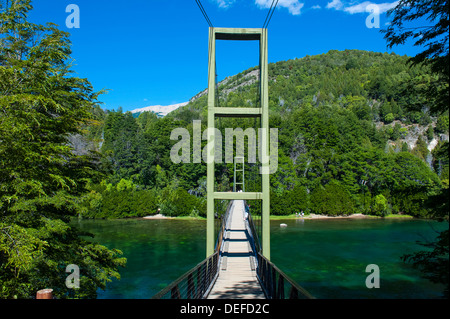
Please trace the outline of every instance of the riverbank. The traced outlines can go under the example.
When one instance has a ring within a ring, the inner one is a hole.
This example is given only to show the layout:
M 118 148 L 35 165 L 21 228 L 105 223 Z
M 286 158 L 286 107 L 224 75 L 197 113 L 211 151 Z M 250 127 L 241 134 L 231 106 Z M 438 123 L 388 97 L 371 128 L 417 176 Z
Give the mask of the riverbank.
M 390 214 L 383 217 L 379 216 L 370 215 L 366 215 L 359 213 L 343 216 L 345 215 L 335 216 L 321 215 L 312 213 L 300 217 L 294 214 L 290 215 L 270 215 L 270 220 L 275 220 L 298 219 L 341 219 L 345 218 L 356 219 L 378 219 L 382 218 L 387 219 L 413 219 L 414 217 L 410 215 L 400 214 Z M 206 217 L 194 216 L 185 216 L 169 217 L 162 214 L 153 215 L 142 217 L 140 218 L 147 219 L 166 219 L 189 220 L 206 220 Z M 253 216 L 254 219 L 260 219 L 260 216 Z
M 390 214 L 383 217 L 379 216 L 370 215 L 366 215 L 359 213 L 354 214 L 350 215 L 330 216 L 326 215 L 321 215 L 312 213 L 302 216 L 304 217 L 300 217 L 294 214 L 290 215 L 271 215 L 269 219 L 274 220 L 299 219 L 346 219 L 344 218 L 351 219 L 382 219 L 380 218 L 389 219 L 413 219 L 414 217 L 410 215 L 398 214 Z M 259 219 L 259 216 L 253 216 L 254 219 Z
M 157 215 L 152 215 L 141 217 L 139 218 L 146 219 L 168 219 L 185 220 L 206 220 L 206 218 L 205 217 L 197 216 L 183 216 L 169 217 L 162 214 L 155 214 Z
M 141 217 L 144 219 L 172 219 L 175 217 L 169 217 L 165 216 L 162 214 L 155 214 L 157 215 L 152 215 Z

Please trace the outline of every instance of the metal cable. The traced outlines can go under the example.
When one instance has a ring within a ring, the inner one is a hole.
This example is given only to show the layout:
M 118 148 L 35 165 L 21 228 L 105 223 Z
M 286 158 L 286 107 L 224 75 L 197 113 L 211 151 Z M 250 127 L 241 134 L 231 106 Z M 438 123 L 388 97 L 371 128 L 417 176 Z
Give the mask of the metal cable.
M 276 1 L 276 4 L 275 1 L 276 0 L 273 0 L 270 8 L 265 20 L 262 28 L 267 28 L 269 24 L 275 10 L 279 1 L 279 0 Z M 275 6 L 273 6 L 274 4 L 275 3 Z
M 213 25 L 208 16 L 205 10 L 202 5 L 200 0 L 195 0 L 204 17 L 206 21 L 210 27 L 213 27 Z

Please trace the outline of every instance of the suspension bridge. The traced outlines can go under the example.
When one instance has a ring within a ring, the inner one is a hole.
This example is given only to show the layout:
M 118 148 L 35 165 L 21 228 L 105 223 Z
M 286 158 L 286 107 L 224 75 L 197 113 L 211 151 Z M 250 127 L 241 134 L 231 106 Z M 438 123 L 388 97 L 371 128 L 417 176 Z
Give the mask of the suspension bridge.
M 206 235 L 206 258 L 201 262 L 154 296 L 155 299 L 217 299 L 221 298 L 232 299 L 284 299 L 313 298 L 308 292 L 291 279 L 270 261 L 270 191 L 269 174 L 270 170 L 269 143 L 268 47 L 267 40 L 267 28 L 279 0 L 273 0 L 262 28 L 215 28 L 200 1 L 196 0 L 197 4 L 209 26 L 208 93 L 207 176 L 207 212 Z M 244 178 L 245 160 L 243 156 L 236 156 L 234 162 L 234 180 L 232 192 L 215 192 L 215 120 L 222 117 L 246 118 L 250 117 L 259 118 L 261 125 L 262 157 L 260 170 L 261 174 L 261 190 L 256 192 L 246 192 Z M 216 65 L 216 40 L 235 41 L 259 41 L 259 103 L 254 107 L 219 107 Z M 258 236 L 254 222 L 245 200 L 261 200 L 261 236 Z M 215 238 L 215 200 L 229 200 L 228 208 L 222 218 L 217 238 Z M 240 182 L 236 178 L 238 170 L 242 173 Z M 236 169 L 237 159 L 242 166 L 240 170 Z
M 314 299 L 312 295 L 285 274 L 271 262 L 262 255 L 259 241 L 254 221 L 244 200 L 234 200 L 229 203 L 226 213 L 222 216 L 220 230 L 217 239 L 215 252 L 155 295 L 153 299 Z

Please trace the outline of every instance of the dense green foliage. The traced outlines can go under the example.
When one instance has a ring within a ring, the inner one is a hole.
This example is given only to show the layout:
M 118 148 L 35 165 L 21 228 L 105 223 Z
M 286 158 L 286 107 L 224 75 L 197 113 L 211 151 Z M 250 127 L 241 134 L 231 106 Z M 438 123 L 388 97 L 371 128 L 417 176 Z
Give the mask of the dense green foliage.
M 424 65 L 430 68 L 432 72 L 432 77 L 418 77 L 410 82 L 410 87 L 417 87 L 416 91 L 426 99 L 429 108 L 434 112 L 441 113 L 435 128 L 436 132 L 448 132 L 448 114 L 450 101 L 449 94 L 449 82 L 450 78 L 449 57 L 450 6 L 448 0 L 400 0 L 394 8 L 387 13 L 393 16 L 393 20 L 385 31 L 389 47 L 404 44 L 406 40 L 410 39 L 414 40 L 414 45 L 419 47 L 423 50 L 408 61 L 414 65 Z M 438 235 L 435 241 L 422 244 L 429 249 L 403 256 L 405 261 L 411 261 L 414 266 L 422 270 L 425 277 L 434 282 L 444 284 L 444 297 L 448 298 L 449 294 L 449 232 L 448 228 Z M 447 143 L 433 150 L 437 170 L 443 182 L 442 189 L 427 199 L 425 205 L 431 212 L 431 217 L 439 221 L 449 222 L 449 200 L 448 165 L 449 144 Z M 416 22 L 414 28 L 406 27 L 410 21 Z M 430 129 L 427 133 L 429 139 L 433 134 Z M 418 106 L 412 105 L 413 110 Z M 419 154 L 425 155 L 420 150 Z M 423 146 L 419 147 L 423 150 Z
M 448 163 L 429 152 L 427 147 L 433 138 L 439 139 L 441 134 L 449 134 L 445 125 L 449 114 L 430 113 L 427 102 L 414 90 L 408 91 L 410 80 L 419 76 L 431 76 L 427 66 L 407 66 L 408 57 L 354 50 L 349 50 L 269 64 L 270 90 L 270 127 L 278 128 L 279 148 L 278 171 L 271 176 L 272 195 L 271 214 L 287 215 L 302 211 L 331 215 L 343 215 L 358 213 L 381 215 L 401 213 L 425 217 L 430 211 L 423 206 L 425 199 L 441 190 L 441 179 L 448 179 Z M 107 112 L 104 124 L 103 162 L 113 171 L 101 186 L 92 187 L 88 200 L 95 199 L 96 210 L 87 210 L 86 216 L 95 217 L 142 216 L 148 212 L 155 213 L 159 207 L 164 215 L 205 215 L 205 165 L 196 163 L 174 164 L 170 159 L 170 149 L 177 141 L 170 140 L 170 132 L 176 127 L 184 127 L 192 134 L 192 120 L 200 119 L 204 128 L 206 121 L 206 96 L 202 95 L 162 119 L 146 111 L 135 118 L 128 112 Z M 251 69 L 219 83 L 219 102 L 221 106 L 256 106 L 258 84 L 255 74 L 256 69 Z M 233 183 L 233 164 L 216 164 L 216 190 L 231 191 Z M 215 124 L 223 131 L 225 127 L 253 127 L 260 125 L 252 120 L 224 118 Z M 260 181 L 254 165 L 246 164 L 246 183 L 248 191 L 260 189 Z M 133 184 L 130 190 L 120 192 L 122 200 L 115 199 L 115 186 L 106 187 L 107 184 L 117 185 L 123 179 Z M 422 104 L 422 111 L 409 110 L 411 103 Z M 139 202 L 141 195 L 146 209 L 130 208 Z M 415 139 L 415 146 L 411 149 L 406 142 L 408 137 Z M 436 150 L 447 144 L 439 142 Z M 133 198 L 133 204 L 124 198 Z
M 119 252 L 84 240 L 77 229 L 69 226 L 70 217 L 105 218 L 139 217 L 161 213 L 167 216 L 206 216 L 206 163 L 192 163 L 192 140 L 190 152 L 191 163 L 173 163 L 169 152 L 176 141 L 169 139 L 174 128 L 185 128 L 193 137 L 193 120 L 202 120 L 202 132 L 207 122 L 207 95 L 202 92 L 183 107 L 162 118 L 146 111 L 135 118 L 130 112 L 104 111 L 97 106 L 97 97 L 88 81 L 70 76 L 70 43 L 66 34 L 50 24 L 45 27 L 28 23 L 24 17 L 30 8 L 29 1 L 15 1 L 11 8 L 0 13 L 0 254 L 1 297 L 31 297 L 39 288 L 52 287 L 57 297 L 95 297 L 97 287 L 104 288 L 110 277 L 118 277 L 117 268 L 125 263 Z M 382 216 L 392 213 L 403 213 L 421 217 L 448 215 L 448 182 L 449 176 L 448 143 L 440 139 L 448 137 L 449 109 L 442 109 L 441 95 L 449 87 L 442 74 L 436 75 L 436 66 L 425 63 L 409 64 L 410 57 L 356 50 L 344 50 L 269 64 L 269 88 L 270 128 L 278 128 L 278 169 L 271 177 L 271 215 L 290 215 L 301 211 L 335 216 L 361 213 Z M 225 107 L 258 107 L 259 70 L 253 67 L 218 84 L 218 105 Z M 233 164 L 215 164 L 216 190 L 231 191 L 233 187 Z M 78 264 L 81 270 L 81 289 L 67 289 L 64 284 L 66 264 Z M 248 128 L 260 126 L 258 120 L 222 118 L 215 123 L 223 134 L 225 128 Z M 257 164 L 245 164 L 246 191 L 259 191 L 262 186 Z M 448 245 L 448 232 L 436 245 L 437 254 Z M 252 201 L 252 213 L 258 213 L 261 203 Z M 227 203 L 221 202 L 215 204 L 219 212 Z M 428 149 L 432 141 L 438 142 L 431 153 Z M 429 97 L 433 87 L 436 99 Z
M 119 278 L 118 267 L 124 265 L 125 261 L 120 252 L 82 239 L 80 232 L 69 225 L 70 217 L 77 214 L 79 196 L 84 193 L 87 180 L 99 180 L 98 156 L 93 154 L 80 156 L 74 153 L 68 137 L 81 133 L 80 128 L 87 126 L 91 111 L 95 107 L 97 95 L 87 80 L 71 76 L 70 66 L 70 44 L 67 33 L 62 32 L 52 24 L 43 26 L 30 23 L 26 21 L 27 12 L 32 8 L 28 1 L 14 1 L 8 9 L 0 11 L 0 264 L 1 298 L 31 298 L 40 289 L 52 287 L 57 298 L 95 298 L 97 289 L 102 288 L 114 277 Z M 65 270 L 69 264 L 77 264 L 81 273 L 79 290 L 66 288 L 65 280 L 68 275 Z
M 448 88 L 450 76 L 449 57 L 449 32 L 450 22 L 449 18 L 450 10 L 449 0 L 400 0 L 395 8 L 391 9 L 388 14 L 392 15 L 392 21 L 384 32 L 388 47 L 393 47 L 399 45 L 403 45 L 407 40 L 412 40 L 416 46 L 423 50 L 408 61 L 414 65 L 426 65 L 430 67 L 432 71 L 432 77 L 428 78 L 424 78 L 420 77 L 414 80 L 415 84 L 421 84 L 419 90 L 423 96 L 425 96 L 430 103 L 429 107 L 433 110 L 439 112 L 448 111 L 450 100 L 449 92 Z M 411 21 L 415 22 L 414 27 L 410 23 Z

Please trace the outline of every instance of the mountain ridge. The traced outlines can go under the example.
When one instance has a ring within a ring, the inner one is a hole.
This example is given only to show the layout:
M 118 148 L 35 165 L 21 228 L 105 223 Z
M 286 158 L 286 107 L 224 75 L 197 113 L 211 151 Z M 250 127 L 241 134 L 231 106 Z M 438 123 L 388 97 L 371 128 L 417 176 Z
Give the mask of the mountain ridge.
M 183 103 L 179 103 L 168 105 L 162 106 L 164 105 L 154 105 L 141 108 L 139 108 L 129 111 L 132 113 L 152 112 L 161 117 L 165 116 L 169 113 L 175 110 L 188 104 L 190 102 L 181 102 Z

